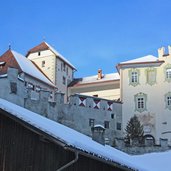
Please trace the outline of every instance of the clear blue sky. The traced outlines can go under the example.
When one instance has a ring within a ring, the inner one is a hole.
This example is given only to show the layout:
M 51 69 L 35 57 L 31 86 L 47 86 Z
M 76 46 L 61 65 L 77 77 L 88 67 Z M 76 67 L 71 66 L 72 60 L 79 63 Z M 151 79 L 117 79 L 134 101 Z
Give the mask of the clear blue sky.
M 171 0 L 11 0 L 5 1 L 1 1 L 0 16 L 0 54 L 4 53 L 8 48 L 8 44 L 11 43 L 12 49 L 25 55 L 28 50 L 43 41 L 43 39 L 52 45 L 78 69 L 76 77 L 95 75 L 100 67 L 104 73 L 109 73 L 116 72 L 115 65 L 119 62 L 151 54 L 156 56 L 158 47 L 170 45 L 171 43 Z

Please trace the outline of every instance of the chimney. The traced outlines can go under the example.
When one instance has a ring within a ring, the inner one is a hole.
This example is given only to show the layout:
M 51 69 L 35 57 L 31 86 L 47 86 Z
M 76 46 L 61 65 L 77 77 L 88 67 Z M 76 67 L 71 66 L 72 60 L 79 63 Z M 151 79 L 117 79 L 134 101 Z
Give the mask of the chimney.
M 91 128 L 92 134 L 92 139 L 97 142 L 103 145 L 105 145 L 105 137 L 104 139 L 105 130 L 104 126 L 100 125 L 95 125 L 95 126 Z
M 98 79 L 97 77 L 98 80 L 102 79 L 102 69 L 98 69 Z
M 163 47 L 162 47 L 158 49 L 158 57 L 161 58 L 164 56 L 165 52 L 165 48 Z
M 168 52 L 171 57 L 171 45 L 169 45 L 168 48 Z

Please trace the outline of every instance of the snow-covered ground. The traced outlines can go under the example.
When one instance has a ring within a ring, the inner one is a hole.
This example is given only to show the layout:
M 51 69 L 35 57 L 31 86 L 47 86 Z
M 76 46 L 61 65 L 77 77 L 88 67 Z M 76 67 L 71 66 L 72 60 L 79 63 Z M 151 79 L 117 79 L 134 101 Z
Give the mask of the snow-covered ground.
M 121 165 L 126 166 L 133 169 L 137 171 L 171 171 L 171 164 L 169 163 L 171 159 L 171 151 L 159 153 L 152 153 L 143 155 L 133 156 L 127 154 L 109 146 L 104 146 L 92 140 L 91 138 L 65 126 L 46 118 L 14 104 L 2 99 L 0 99 L 0 109 L 7 111 L 8 113 L 41 130 L 52 136 L 67 145 L 78 150 L 84 151 L 86 153 L 97 156 L 105 160 L 120 164 Z

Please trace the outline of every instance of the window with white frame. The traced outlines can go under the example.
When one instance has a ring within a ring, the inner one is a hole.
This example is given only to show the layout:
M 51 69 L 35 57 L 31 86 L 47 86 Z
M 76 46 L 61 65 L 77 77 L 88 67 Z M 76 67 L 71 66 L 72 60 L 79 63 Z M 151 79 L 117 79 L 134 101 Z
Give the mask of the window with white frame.
M 167 79 L 171 79 L 171 68 L 167 68 L 166 71 L 166 77 Z
M 165 94 L 165 98 L 166 108 L 169 108 L 167 109 L 171 110 L 171 92 L 167 92 L 169 93 Z
M 131 69 L 129 72 L 129 84 L 133 86 L 137 86 L 139 83 L 139 70 L 137 69 Z
M 165 73 L 165 79 L 167 82 L 171 82 L 171 64 L 167 64 L 165 67 L 165 71 L 164 69 Z
M 151 85 L 155 84 L 156 82 L 156 68 L 148 68 L 146 71 L 146 79 L 148 84 Z
M 133 83 L 137 83 L 138 81 L 138 73 L 135 71 L 134 70 L 131 74 L 131 82 Z
M 147 96 L 146 94 L 139 92 L 141 93 L 139 93 L 134 96 L 135 104 L 135 111 L 142 112 L 146 110 L 146 106 Z

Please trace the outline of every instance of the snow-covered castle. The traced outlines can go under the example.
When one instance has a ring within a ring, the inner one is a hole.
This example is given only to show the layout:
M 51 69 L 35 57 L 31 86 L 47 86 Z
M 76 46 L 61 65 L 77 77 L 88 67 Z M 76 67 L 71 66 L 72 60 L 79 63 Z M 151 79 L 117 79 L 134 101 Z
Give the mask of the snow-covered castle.
M 47 117 L 77 130 L 87 135 L 91 136 L 91 127 L 97 124 L 103 126 L 106 130 L 105 137 L 107 142 L 111 144 L 115 138 L 120 138 L 124 136 L 124 131 L 127 123 L 133 115 L 137 115 L 144 128 L 145 138 L 150 139 L 156 144 L 160 144 L 160 139 L 166 139 L 171 146 L 171 143 L 171 96 L 171 46 L 166 55 L 163 47 L 158 50 L 159 58 L 149 55 L 129 61 L 119 63 L 117 66 L 118 73 L 104 74 L 100 68 L 95 76 L 81 78 L 74 78 L 74 73 L 77 69 L 70 62 L 46 42 L 43 42 L 29 50 L 25 57 L 15 51 L 9 50 L 0 56 L 0 97 L 36 112 Z

